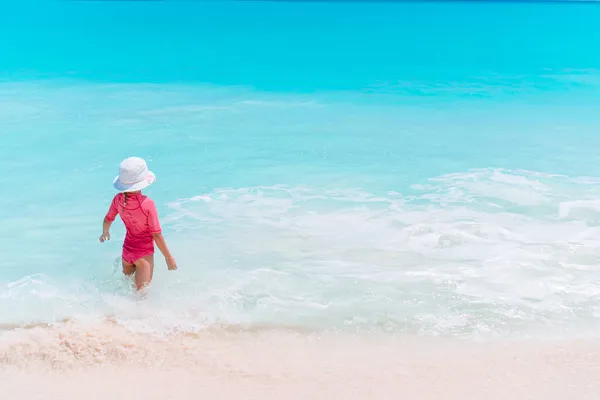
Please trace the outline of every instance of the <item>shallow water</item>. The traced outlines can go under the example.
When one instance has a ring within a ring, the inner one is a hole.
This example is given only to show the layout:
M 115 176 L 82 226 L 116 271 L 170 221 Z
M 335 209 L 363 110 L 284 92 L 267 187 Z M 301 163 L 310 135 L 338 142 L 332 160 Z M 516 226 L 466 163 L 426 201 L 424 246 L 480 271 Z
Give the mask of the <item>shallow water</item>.
M 600 331 L 598 240 L 600 216 L 599 117 L 600 53 L 591 49 L 600 38 L 595 22 L 600 15 L 599 7 L 562 4 L 363 4 L 215 3 L 56 3 L 31 11 L 15 8 L 11 22 L 1 24 L 0 33 L 14 39 L 1 45 L 0 121 L 1 215 L 5 235 L 0 243 L 0 322 L 5 329 L 50 322 L 112 320 L 127 328 L 143 332 L 200 331 L 211 325 L 398 332 L 465 337 L 576 336 Z M 124 229 L 117 221 L 111 244 L 98 244 L 101 222 L 114 193 L 111 183 L 121 159 L 132 154 L 146 158 L 158 181 L 146 193 L 156 200 L 166 238 L 181 269 L 169 274 L 159 253 L 154 285 L 145 301 L 137 301 L 117 266 Z

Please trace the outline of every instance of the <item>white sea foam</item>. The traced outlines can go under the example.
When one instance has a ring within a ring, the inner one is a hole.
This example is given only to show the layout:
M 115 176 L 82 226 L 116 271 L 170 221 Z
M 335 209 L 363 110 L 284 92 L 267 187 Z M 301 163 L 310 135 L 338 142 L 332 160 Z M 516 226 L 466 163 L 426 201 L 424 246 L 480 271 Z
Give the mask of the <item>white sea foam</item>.
M 599 250 L 596 200 L 563 200 L 583 187 L 569 178 L 501 170 L 478 170 L 438 177 L 413 188 L 413 193 L 405 195 L 392 192 L 375 194 L 362 190 L 291 187 L 283 185 L 217 190 L 172 202 L 166 223 L 174 228 L 170 240 L 182 269 L 170 276 L 159 261 L 154 287 L 144 301 L 127 294 L 128 283 L 113 276 L 100 281 L 67 284 L 38 274 L 0 287 L 0 303 L 6 323 L 49 322 L 64 319 L 102 319 L 109 317 L 130 329 L 146 332 L 198 331 L 216 324 L 254 326 L 293 326 L 311 329 L 374 330 L 421 333 L 431 335 L 519 336 L 531 334 L 578 335 L 600 331 L 600 307 L 595 300 L 600 293 Z M 87 290 L 76 290 L 82 283 Z

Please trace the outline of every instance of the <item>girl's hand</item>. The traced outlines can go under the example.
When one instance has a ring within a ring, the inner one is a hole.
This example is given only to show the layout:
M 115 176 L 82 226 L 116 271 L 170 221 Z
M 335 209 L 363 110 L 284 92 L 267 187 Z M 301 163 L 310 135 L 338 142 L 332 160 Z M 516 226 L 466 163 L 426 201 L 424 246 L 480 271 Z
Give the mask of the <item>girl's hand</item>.
M 110 240 L 110 233 L 108 232 L 104 232 L 100 237 L 99 239 L 101 243 L 105 242 Z
M 172 257 L 166 257 L 165 260 L 168 267 L 168 270 L 177 270 L 177 266 L 174 258 Z

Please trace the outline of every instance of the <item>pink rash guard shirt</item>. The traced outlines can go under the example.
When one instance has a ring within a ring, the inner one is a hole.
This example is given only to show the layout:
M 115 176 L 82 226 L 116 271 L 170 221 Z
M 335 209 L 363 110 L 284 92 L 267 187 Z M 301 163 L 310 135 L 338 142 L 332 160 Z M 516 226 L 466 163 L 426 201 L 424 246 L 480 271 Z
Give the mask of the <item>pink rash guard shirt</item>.
M 122 192 L 115 196 L 104 219 L 113 222 L 118 214 L 124 223 L 127 231 L 123 246 L 122 256 L 125 261 L 132 264 L 142 257 L 150 255 L 154 253 L 154 243 L 153 234 L 161 233 L 161 228 L 158 217 L 157 209 L 153 200 L 139 193 L 130 193 L 127 198 L 127 202 L 125 205 L 125 196 Z

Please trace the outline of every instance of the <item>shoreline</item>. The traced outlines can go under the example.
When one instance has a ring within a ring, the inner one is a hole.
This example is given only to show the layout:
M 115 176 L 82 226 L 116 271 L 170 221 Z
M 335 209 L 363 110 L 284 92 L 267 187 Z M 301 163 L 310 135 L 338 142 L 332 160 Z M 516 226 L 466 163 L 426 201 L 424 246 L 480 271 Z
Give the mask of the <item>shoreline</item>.
M 377 398 L 440 399 L 505 399 L 511 396 L 517 399 L 600 399 L 600 340 L 520 340 L 479 342 L 400 335 L 307 334 L 283 331 L 202 333 L 198 334 L 176 334 L 162 338 L 141 334 L 134 334 L 119 326 L 105 324 L 93 329 L 33 329 L 19 339 L 4 336 L 0 344 L 0 387 L 15 398 L 74 399 L 104 399 L 108 396 L 166 399 L 199 398 L 206 395 L 212 398 L 255 399 L 319 399 L 335 395 L 347 399 Z

